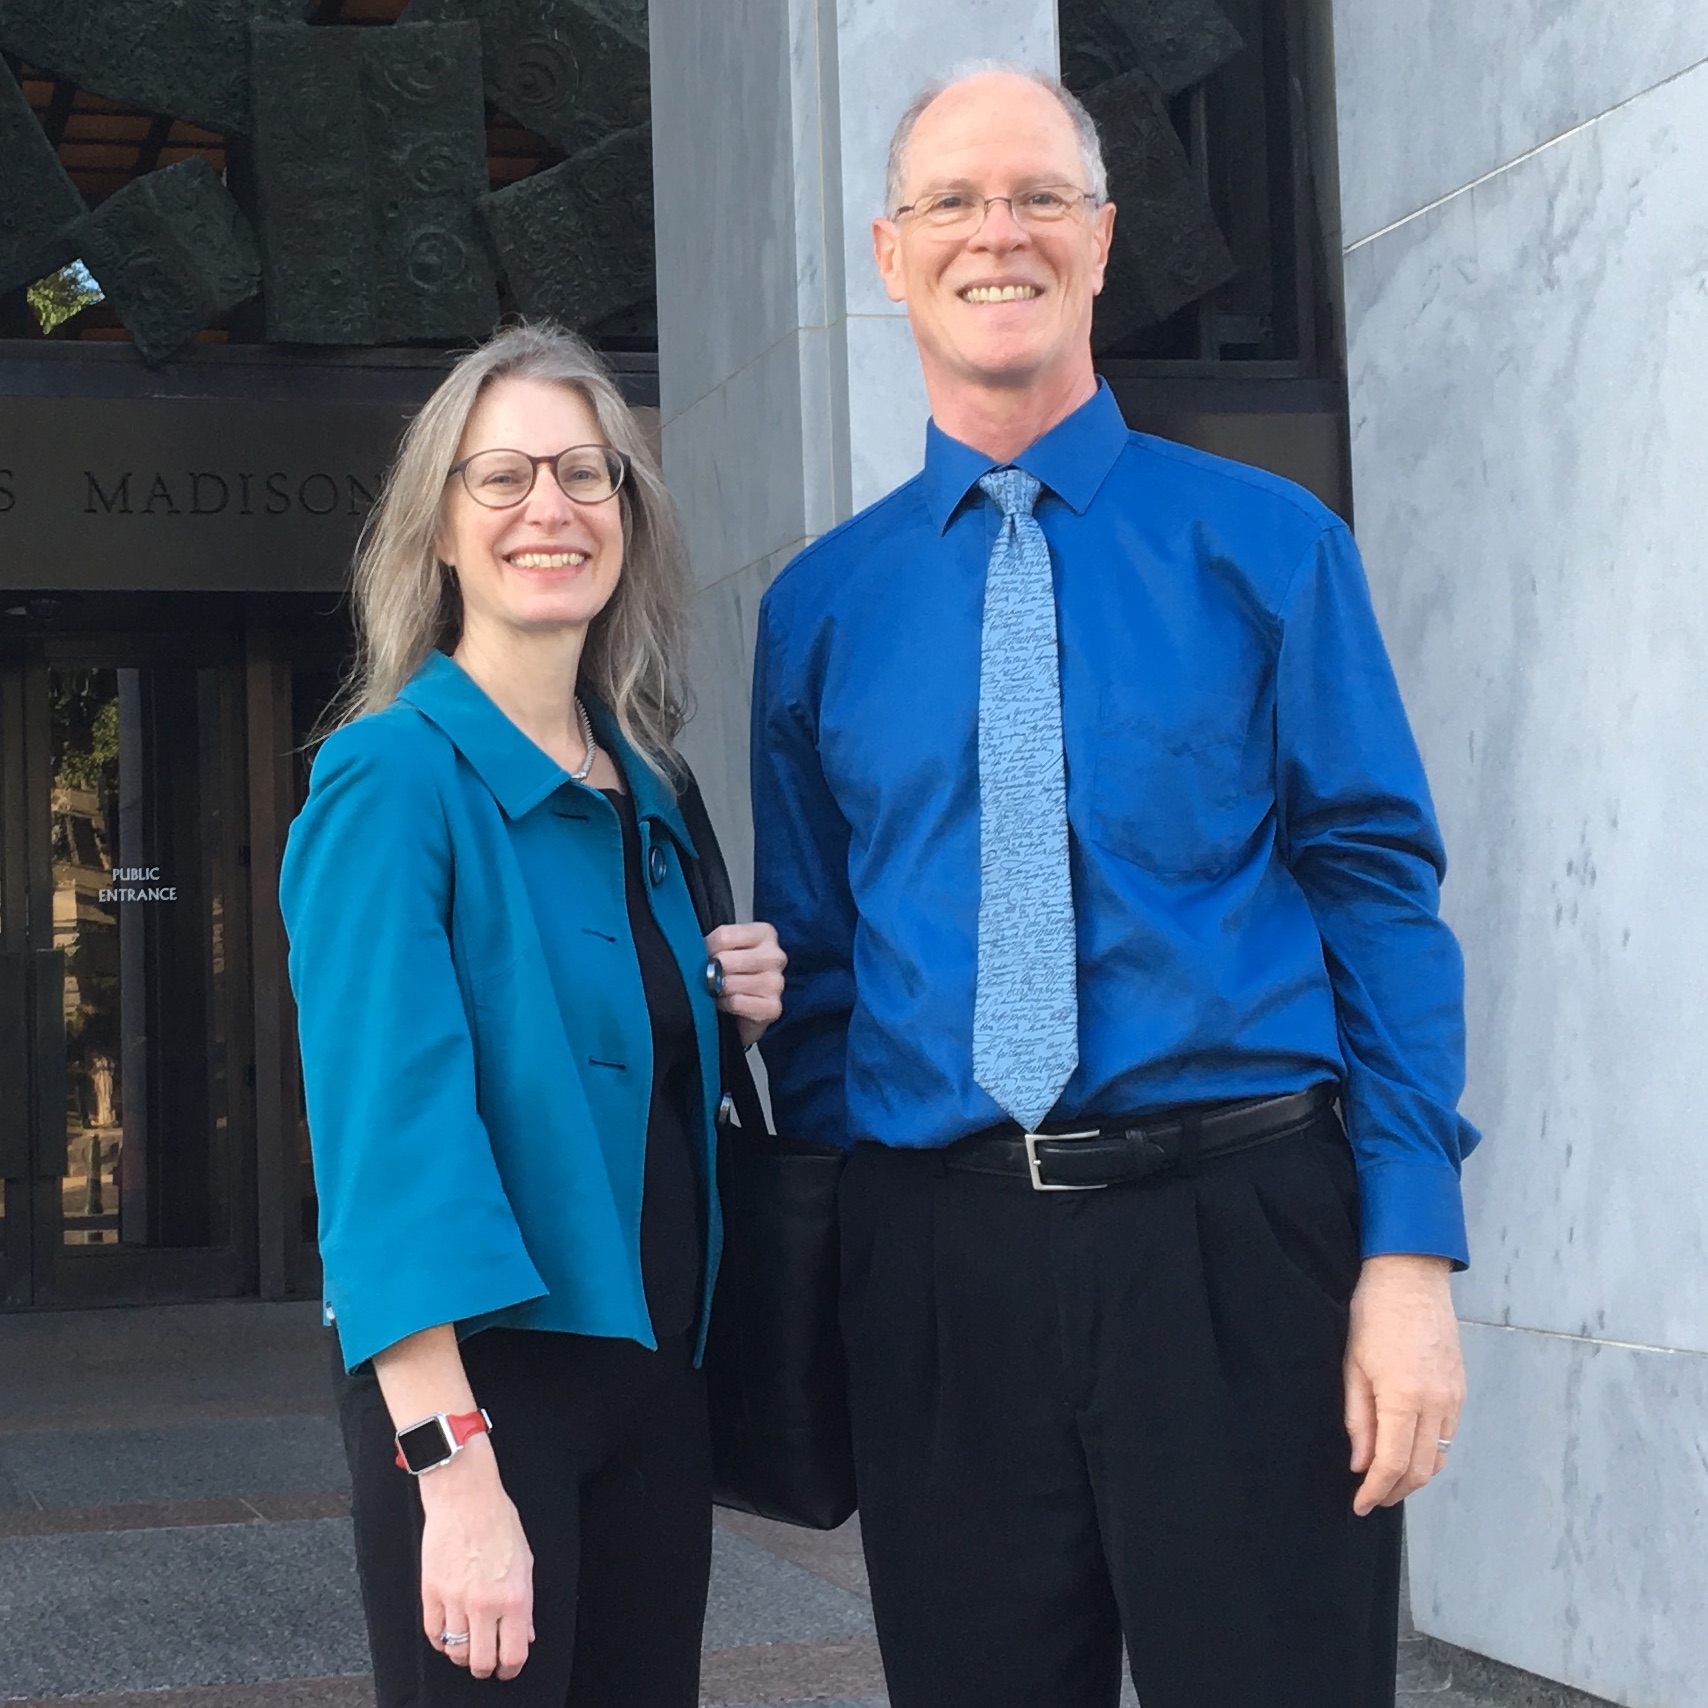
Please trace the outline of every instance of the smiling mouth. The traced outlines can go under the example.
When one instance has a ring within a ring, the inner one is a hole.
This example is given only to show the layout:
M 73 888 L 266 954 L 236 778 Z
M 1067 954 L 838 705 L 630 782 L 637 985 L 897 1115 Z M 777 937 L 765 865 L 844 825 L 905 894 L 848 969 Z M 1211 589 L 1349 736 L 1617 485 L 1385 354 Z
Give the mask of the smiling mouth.
M 1010 284 L 1006 285 L 969 286 L 958 293 L 963 301 L 973 304 L 982 305 L 1034 300 L 1042 293 L 1037 286 L 1029 284 Z
M 588 561 L 589 554 L 577 551 L 544 552 L 536 551 L 525 551 L 507 555 L 505 561 L 513 567 L 524 570 L 554 570 L 578 567 Z

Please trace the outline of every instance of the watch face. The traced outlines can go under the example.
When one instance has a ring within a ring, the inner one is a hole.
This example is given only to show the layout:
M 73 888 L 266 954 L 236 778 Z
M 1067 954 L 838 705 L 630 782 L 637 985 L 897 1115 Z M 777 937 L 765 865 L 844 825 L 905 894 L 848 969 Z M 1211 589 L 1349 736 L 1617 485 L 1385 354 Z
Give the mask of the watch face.
M 409 1471 L 419 1474 L 446 1461 L 453 1453 L 453 1445 L 439 1417 L 433 1417 L 414 1425 L 400 1433 L 396 1439 Z

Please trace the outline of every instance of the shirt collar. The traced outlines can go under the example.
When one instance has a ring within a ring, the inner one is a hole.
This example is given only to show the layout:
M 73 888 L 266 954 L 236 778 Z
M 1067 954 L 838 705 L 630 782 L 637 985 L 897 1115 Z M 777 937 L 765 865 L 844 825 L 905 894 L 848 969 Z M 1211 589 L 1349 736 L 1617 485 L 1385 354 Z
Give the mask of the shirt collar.
M 517 727 L 453 658 L 434 650 L 397 696 L 435 724 L 449 739 L 490 790 L 508 819 L 524 817 L 570 780 L 568 773 Z M 615 757 L 634 799 L 638 818 L 659 820 L 690 856 L 696 854 L 672 790 L 647 765 L 621 733 L 609 709 L 585 690 L 582 695 L 597 741 Z
M 1083 515 L 1126 444 L 1129 432 L 1106 381 L 1100 379 L 1094 396 L 1054 426 L 1012 460 L 1012 464 L 1036 476 L 1051 492 L 1077 513 Z M 947 435 L 932 421 L 928 426 L 924 476 L 927 507 L 940 534 L 980 477 L 999 465 L 995 459 Z

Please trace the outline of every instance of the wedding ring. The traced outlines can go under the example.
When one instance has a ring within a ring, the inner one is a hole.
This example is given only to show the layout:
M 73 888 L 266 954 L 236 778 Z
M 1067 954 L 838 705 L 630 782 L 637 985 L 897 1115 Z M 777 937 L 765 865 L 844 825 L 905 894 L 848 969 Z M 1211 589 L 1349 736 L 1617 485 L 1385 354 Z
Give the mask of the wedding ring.
M 1437 1446 L 1438 1453 L 1445 1454 L 1449 1451 L 1453 1443 L 1451 1439 L 1438 1439 Z
M 446 1631 L 441 1633 L 440 1642 L 447 1647 L 460 1646 L 466 1644 L 470 1641 L 470 1633 L 466 1631 L 462 1632 L 454 1632 Z
M 704 975 L 707 988 L 714 999 L 720 998 L 724 994 L 725 982 L 725 974 L 721 961 L 716 957 L 712 957 L 707 962 Z

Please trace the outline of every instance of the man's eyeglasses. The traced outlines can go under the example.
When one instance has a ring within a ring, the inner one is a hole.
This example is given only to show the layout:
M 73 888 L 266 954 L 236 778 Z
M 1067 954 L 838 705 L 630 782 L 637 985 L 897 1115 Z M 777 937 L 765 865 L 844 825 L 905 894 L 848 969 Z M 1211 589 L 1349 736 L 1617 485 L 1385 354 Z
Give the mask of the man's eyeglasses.
M 1067 185 L 1043 185 L 1006 196 L 985 196 L 970 190 L 948 190 L 927 195 L 894 210 L 894 219 L 909 215 L 932 230 L 947 234 L 970 235 L 981 229 L 992 203 L 1006 203 L 1015 222 L 1028 229 L 1056 224 L 1078 211 L 1082 203 L 1097 205 L 1099 197 Z
M 479 452 L 451 466 L 446 479 L 460 475 L 470 496 L 482 506 L 495 509 L 517 506 L 532 493 L 540 466 L 550 466 L 563 493 L 577 504 L 598 504 L 615 496 L 630 469 L 627 455 L 609 446 L 582 445 L 548 456 L 531 456 L 518 450 L 492 449 Z

